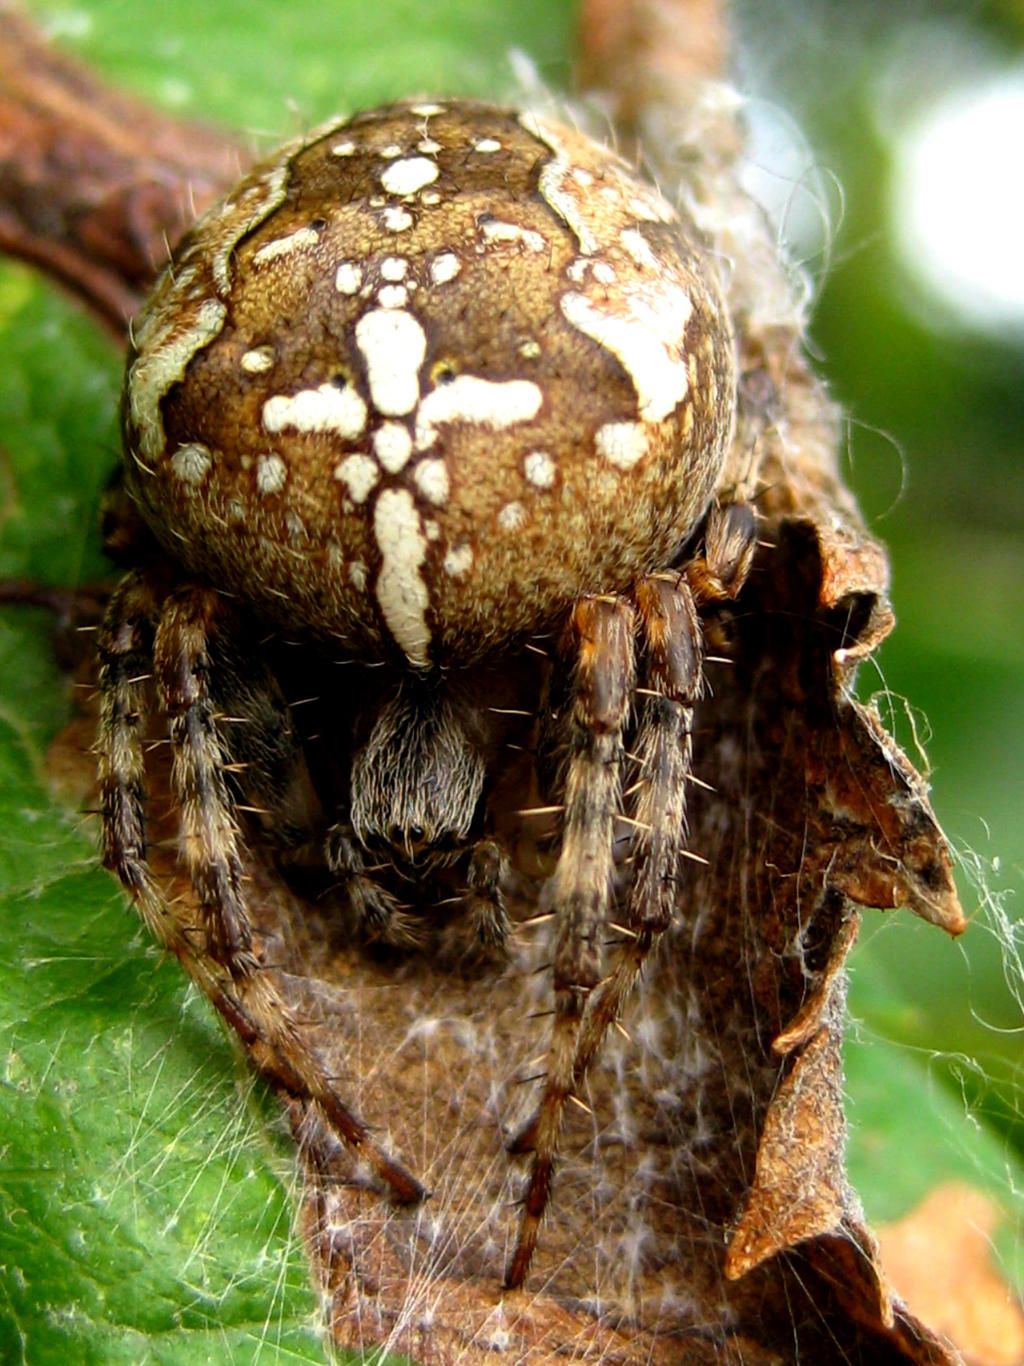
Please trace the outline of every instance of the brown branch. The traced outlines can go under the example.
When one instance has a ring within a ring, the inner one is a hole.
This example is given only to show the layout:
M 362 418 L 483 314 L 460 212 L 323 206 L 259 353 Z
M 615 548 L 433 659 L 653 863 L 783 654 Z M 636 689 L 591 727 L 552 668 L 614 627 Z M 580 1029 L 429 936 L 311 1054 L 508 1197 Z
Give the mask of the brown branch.
M 578 28 L 577 81 L 582 89 L 610 93 L 613 97 L 612 110 L 618 130 L 627 132 L 650 101 L 651 91 L 671 82 L 676 85 L 721 78 L 726 74 L 730 51 L 727 18 L 722 0 L 582 0 Z
M 164 114 L 140 100 L 108 88 L 81 65 L 64 56 L 43 39 L 33 25 L 8 7 L 0 10 L 0 250 L 34 265 L 82 299 L 103 323 L 119 337 L 177 237 L 197 213 L 236 177 L 243 160 L 238 143 L 226 134 Z

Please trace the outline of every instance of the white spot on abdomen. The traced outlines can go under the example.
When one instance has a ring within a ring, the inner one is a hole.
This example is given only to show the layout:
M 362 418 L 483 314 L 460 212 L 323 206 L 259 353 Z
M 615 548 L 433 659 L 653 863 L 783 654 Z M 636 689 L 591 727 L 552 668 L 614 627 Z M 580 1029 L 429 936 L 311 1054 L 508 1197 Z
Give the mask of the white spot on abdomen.
M 631 469 L 648 451 L 648 438 L 646 429 L 642 423 L 628 422 L 606 423 L 595 434 L 595 446 L 598 453 L 611 464 L 621 469 Z
M 521 245 L 530 251 L 538 253 L 543 252 L 548 245 L 544 237 L 538 232 L 515 223 L 496 219 L 484 219 L 478 225 L 478 230 L 485 244 L 489 246 L 512 245 Z
M 363 284 L 363 269 L 357 262 L 350 260 L 345 260 L 338 265 L 335 276 L 335 287 L 338 292 L 347 295 L 353 295 L 357 293 Z
M 426 557 L 427 543 L 411 493 L 404 489 L 383 489 L 377 498 L 374 510 L 374 533 L 383 560 L 375 588 L 376 596 L 386 623 L 394 638 L 412 664 L 422 666 L 428 663 L 427 652 L 430 636 L 425 615 L 429 600 L 427 589 L 420 571 Z
M 555 465 L 549 454 L 543 451 L 534 451 L 526 456 L 524 462 L 524 472 L 527 479 L 533 486 L 542 489 L 548 489 L 552 487 L 555 481 L 556 471 Z
M 273 346 L 265 345 L 247 351 L 240 357 L 240 366 L 243 371 L 250 374 L 257 374 L 264 373 L 273 367 L 275 357 Z
M 429 269 L 432 284 L 439 285 L 449 282 L 457 276 L 461 269 L 461 263 L 457 254 L 450 251 L 443 251 L 438 254 L 431 263 Z
M 413 226 L 413 216 L 404 208 L 400 206 L 388 206 L 383 209 L 383 223 L 386 230 L 397 233 L 407 230 Z
M 440 459 L 424 459 L 414 468 L 413 475 L 417 488 L 423 497 L 432 504 L 439 506 L 445 503 L 449 494 L 449 478 L 445 462 Z
M 620 240 L 622 245 L 637 266 L 650 271 L 657 271 L 658 263 L 650 244 L 637 228 L 625 228 L 620 235 Z
M 373 434 L 373 449 L 380 463 L 390 473 L 398 473 L 406 464 L 412 451 L 412 438 L 406 427 L 399 423 L 389 422 L 384 424 Z
M 360 317 L 355 329 L 356 344 L 365 359 L 368 383 L 374 404 L 382 414 L 401 416 L 412 412 L 419 399 L 419 383 L 418 372 L 426 353 L 426 336 L 419 322 L 408 312 L 397 310 L 374 310 Z
M 363 503 L 380 478 L 380 471 L 376 462 L 368 455 L 356 453 L 345 458 L 334 468 L 333 475 L 337 481 L 344 484 L 353 502 L 359 504 Z
M 263 495 L 269 495 L 280 491 L 285 485 L 287 478 L 287 467 L 283 459 L 275 453 L 259 457 L 257 464 L 256 481 L 258 492 Z
M 288 254 L 295 250 L 316 245 L 319 239 L 319 233 L 314 228 L 306 227 L 267 243 L 256 252 L 253 258 L 254 264 L 259 265 Z
M 198 486 L 204 481 L 212 466 L 212 458 L 210 450 L 204 445 L 197 443 L 192 443 L 179 446 L 169 462 L 175 475 L 183 482 L 192 486 Z
M 389 284 L 381 287 L 377 296 L 377 302 L 381 308 L 391 309 L 404 308 L 408 302 L 408 290 L 405 285 Z
M 687 358 L 683 347 L 686 325 L 692 311 L 689 295 L 679 286 L 665 284 L 648 296 L 632 294 L 629 314 L 611 312 L 596 305 L 583 293 L 569 292 L 563 295 L 560 302 L 562 313 L 570 324 L 610 351 L 621 363 L 632 380 L 638 399 L 639 415 L 644 421 L 660 421 L 667 417 L 686 396 L 689 385 Z
M 473 549 L 468 542 L 462 542 L 447 552 L 443 562 L 443 568 L 449 576 L 457 578 L 463 576 L 471 569 L 474 559 Z
M 400 196 L 410 195 L 436 180 L 439 174 L 439 168 L 436 162 L 426 156 L 416 156 L 393 161 L 381 172 L 380 181 L 386 192 Z
M 472 423 L 494 429 L 506 428 L 519 422 L 531 420 L 539 411 L 543 398 L 542 391 L 535 382 L 522 380 L 491 381 L 470 375 L 459 375 L 449 383 L 439 386 L 422 398 L 416 414 L 416 444 L 418 449 L 427 449 L 436 441 L 439 426 L 454 422 Z
M 362 434 L 365 428 L 367 414 L 366 405 L 358 393 L 349 385 L 340 388 L 328 381 L 315 389 L 302 390 L 293 395 L 274 395 L 264 403 L 262 417 L 264 428 L 269 432 L 279 432 L 289 427 L 300 432 L 332 432 L 346 440 L 354 439 Z
M 504 531 L 513 532 L 521 528 L 527 520 L 527 513 L 523 504 L 517 500 L 505 504 L 499 512 L 497 519 L 498 526 Z

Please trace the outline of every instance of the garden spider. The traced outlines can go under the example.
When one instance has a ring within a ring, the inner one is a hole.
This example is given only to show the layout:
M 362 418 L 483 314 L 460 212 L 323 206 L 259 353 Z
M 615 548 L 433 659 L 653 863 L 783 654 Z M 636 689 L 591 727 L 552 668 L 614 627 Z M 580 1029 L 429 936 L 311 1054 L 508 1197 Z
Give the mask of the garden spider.
M 720 502 L 716 488 L 735 422 L 735 343 L 712 263 L 695 229 L 613 155 L 567 127 L 505 109 L 455 101 L 397 105 L 321 129 L 254 171 L 185 236 L 135 327 L 124 398 L 125 482 L 107 517 L 130 571 L 112 598 L 100 634 L 102 716 L 98 742 L 106 861 L 280 1088 L 314 1102 L 401 1203 L 422 1199 L 421 1183 L 376 1143 L 312 1053 L 300 1044 L 254 953 L 239 850 L 246 810 L 257 815 L 285 863 L 302 859 L 338 879 L 354 934 L 415 952 L 458 913 L 436 914 L 439 887 L 465 919 L 466 951 L 505 949 L 510 855 L 495 832 L 494 771 L 516 710 L 534 713 L 539 786 L 562 814 L 556 860 L 539 898 L 553 922 L 553 1026 L 540 1109 L 510 1146 L 534 1154 L 508 1287 L 524 1282 L 548 1199 L 565 1103 L 574 1097 L 672 912 L 686 841 L 693 708 L 702 686 L 701 607 L 736 597 L 754 552 L 754 518 L 747 504 Z M 168 720 L 184 848 L 199 906 L 199 924 L 178 920 L 145 867 L 143 730 L 153 701 Z M 315 737 L 294 719 L 295 673 L 316 677 Z M 609 972 L 603 945 L 615 922 L 626 943 Z M 339 660 L 350 664 L 342 687 L 321 678 Z

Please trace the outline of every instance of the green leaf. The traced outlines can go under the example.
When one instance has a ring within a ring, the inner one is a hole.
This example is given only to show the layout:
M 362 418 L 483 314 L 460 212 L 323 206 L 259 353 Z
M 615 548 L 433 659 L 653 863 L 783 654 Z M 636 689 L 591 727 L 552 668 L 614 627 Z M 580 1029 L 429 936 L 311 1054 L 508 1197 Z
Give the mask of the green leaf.
M 861 1194 L 870 1223 L 892 1222 L 906 1215 L 938 1187 L 959 1181 L 985 1193 L 1005 1217 L 995 1236 L 993 1253 L 1007 1283 L 1024 1291 L 1024 1204 L 1012 1194 L 1024 1190 L 1024 1164 L 991 1102 L 992 1075 L 999 1067 L 990 1045 L 983 1053 L 944 1053 L 918 1040 L 927 1034 L 906 994 L 870 950 L 854 957 L 852 1001 L 854 1017 L 844 1045 L 850 1136 L 847 1167 L 854 1188 Z
M 293 1234 L 288 1151 L 271 1132 L 206 1003 L 195 1000 L 174 964 L 163 965 L 110 879 L 97 868 L 93 829 L 47 792 L 46 743 L 67 712 L 68 686 L 53 663 L 47 622 L 39 612 L 10 610 L 0 619 L 0 670 L 5 681 L 0 717 L 0 892 L 4 905 L 0 928 L 0 1361 L 11 1362 L 180 1363 L 241 1360 L 323 1362 L 304 1258 Z M 3 548 L 5 571 L 67 584 L 101 569 L 93 522 L 97 488 L 109 473 L 119 361 L 64 302 L 47 296 L 20 271 L 7 267 L 0 276 L 6 365 L 0 378 L 10 485 Z

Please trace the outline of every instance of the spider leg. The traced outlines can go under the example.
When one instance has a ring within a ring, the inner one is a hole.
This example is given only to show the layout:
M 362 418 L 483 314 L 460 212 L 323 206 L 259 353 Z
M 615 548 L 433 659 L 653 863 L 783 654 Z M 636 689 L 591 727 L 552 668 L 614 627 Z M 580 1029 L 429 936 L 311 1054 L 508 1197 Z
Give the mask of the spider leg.
M 129 573 L 114 590 L 96 635 L 99 658 L 100 715 L 96 749 L 102 820 L 102 860 L 105 867 L 114 872 L 133 897 L 151 931 L 175 951 L 184 931 L 157 894 L 146 861 L 145 816 L 145 774 L 142 739 L 147 710 L 148 682 L 152 667 L 152 637 L 158 610 L 152 593 L 141 574 Z
M 690 562 L 684 569 L 696 603 L 700 606 L 736 598 L 743 586 L 749 573 L 757 543 L 755 514 L 751 504 L 744 502 L 713 503 L 707 517 L 704 532 L 704 553 Z
M 553 968 L 554 1021 L 545 1089 L 531 1133 L 533 1156 L 516 1247 L 505 1277 L 506 1289 L 521 1286 L 528 1270 L 549 1196 L 564 1108 L 574 1091 L 574 1063 L 580 1023 L 588 996 L 603 974 L 603 946 L 612 886 L 614 822 L 620 807 L 620 776 L 623 754 L 623 732 L 633 692 L 634 658 L 634 612 L 621 598 L 586 598 L 576 606 L 572 626 L 578 644 L 569 732 L 569 754 L 565 785 L 565 811 L 561 852 L 546 895 L 558 926 Z
M 208 684 L 208 638 L 217 615 L 218 595 L 204 589 L 176 595 L 161 612 L 143 575 L 132 573 L 115 590 L 99 632 L 101 712 L 97 747 L 103 816 L 103 858 L 132 895 L 144 919 L 241 1038 L 268 1081 L 290 1096 L 317 1103 L 336 1132 L 374 1171 L 399 1203 L 415 1203 L 426 1195 L 418 1181 L 374 1142 L 362 1121 L 343 1104 L 316 1057 L 301 1042 L 289 1007 L 253 956 L 251 926 L 241 889 L 241 866 L 233 814 L 224 775 L 227 758 L 216 729 Z M 170 717 L 175 756 L 172 780 L 184 809 L 183 842 L 200 905 L 200 924 L 189 923 L 166 901 L 149 868 L 145 853 L 143 728 L 150 666 L 155 666 L 159 691 Z
M 715 503 L 709 511 L 704 536 L 704 554 L 687 563 L 683 577 L 673 573 L 658 574 L 637 584 L 636 599 L 644 648 L 644 705 L 636 744 L 640 785 L 635 811 L 637 835 L 634 850 L 635 871 L 625 917 L 632 936 L 625 944 L 612 971 L 592 994 L 580 1028 L 574 1062 L 574 1088 L 580 1088 L 608 1032 L 619 1016 L 641 973 L 650 951 L 670 924 L 674 910 L 680 861 L 685 855 L 687 839 L 686 785 L 692 769 L 694 707 L 702 691 L 704 646 L 697 606 L 736 598 L 746 580 L 757 542 L 754 512 L 748 503 Z
M 173 751 L 172 787 L 182 809 L 182 845 L 199 905 L 207 953 L 238 983 L 252 978 L 258 966 L 252 949 L 250 920 L 242 892 L 242 864 L 238 849 L 238 830 L 226 779 L 226 766 L 230 761 L 215 721 L 215 706 L 210 694 L 211 642 L 220 614 L 220 596 L 212 589 L 186 588 L 169 597 L 157 627 L 154 648 L 155 672 L 162 705 L 167 715 Z
M 692 767 L 692 725 L 703 676 L 703 636 L 697 607 L 737 597 L 747 577 L 756 544 L 755 516 L 748 503 L 713 504 L 705 526 L 703 555 L 689 562 L 682 573 L 661 573 L 638 583 L 635 594 L 642 635 L 644 699 L 636 743 L 640 784 L 635 810 L 634 876 L 625 915 L 630 935 L 611 972 L 587 994 L 572 1028 L 573 1046 L 566 1079 L 566 1061 L 554 1045 L 547 1089 L 536 1116 L 517 1136 L 512 1151 L 534 1151 L 534 1162 L 519 1240 L 505 1284 L 510 1287 L 523 1283 L 551 1186 L 551 1170 L 564 1102 L 581 1088 L 609 1029 L 619 1017 L 654 945 L 671 922 L 676 901 L 679 866 L 687 842 L 686 785 Z M 560 1016 L 556 994 L 556 1032 Z
M 701 629 L 689 583 L 673 573 L 651 577 L 637 585 L 636 596 L 644 650 L 643 681 L 645 693 L 637 739 L 639 787 L 635 810 L 634 874 L 625 913 L 629 935 L 612 970 L 591 995 L 580 1029 L 573 1065 L 573 1087 L 580 1088 L 611 1026 L 617 1021 L 654 945 L 671 923 L 677 896 L 678 869 L 687 843 L 686 786 L 691 771 L 694 706 L 701 692 L 703 647 Z

